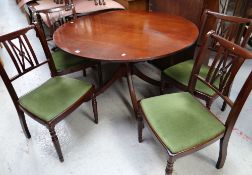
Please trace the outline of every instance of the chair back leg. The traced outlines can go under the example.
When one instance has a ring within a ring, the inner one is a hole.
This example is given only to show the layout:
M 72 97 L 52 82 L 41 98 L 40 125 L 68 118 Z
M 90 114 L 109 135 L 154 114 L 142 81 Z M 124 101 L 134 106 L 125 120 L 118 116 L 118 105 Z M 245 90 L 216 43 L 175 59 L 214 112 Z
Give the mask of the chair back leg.
M 97 69 L 98 77 L 99 86 L 100 88 L 103 84 L 103 82 L 102 69 L 100 61 L 97 65 Z
M 206 102 L 206 107 L 210 110 L 211 107 L 214 99 L 213 98 L 210 98 L 205 100 Z
M 227 106 L 227 103 L 225 102 L 223 102 L 221 109 L 221 111 L 225 111 Z
M 27 124 L 25 118 L 24 112 L 18 109 L 17 111 L 19 116 L 20 123 L 23 131 L 26 137 L 26 138 L 30 139 L 31 137 L 29 130 L 27 126 Z
M 98 123 L 98 117 L 97 104 L 96 97 L 94 93 L 92 99 L 92 104 L 94 116 L 94 121 L 97 125 Z
M 227 106 L 227 103 L 224 101 L 222 105 L 221 111 L 225 111 Z M 232 86 L 231 84 L 231 87 L 229 87 L 228 93 L 227 95 L 229 98 L 231 90 Z
M 87 76 L 86 69 L 83 69 L 83 76 L 86 77 Z

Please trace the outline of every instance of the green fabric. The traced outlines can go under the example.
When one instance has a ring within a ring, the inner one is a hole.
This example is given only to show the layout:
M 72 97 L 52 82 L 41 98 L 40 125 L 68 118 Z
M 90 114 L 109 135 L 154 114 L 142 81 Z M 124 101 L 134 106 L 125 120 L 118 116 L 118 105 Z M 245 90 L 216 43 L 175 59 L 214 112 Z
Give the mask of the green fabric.
M 74 66 L 81 64 L 84 64 L 90 62 L 90 61 L 80 58 L 79 57 L 68 53 L 61 50 L 58 50 L 54 52 L 53 51 L 52 55 L 56 69 L 57 71 L 61 71 L 63 70 L 71 67 Z
M 161 139 L 163 142 L 172 153 L 177 153 L 188 149 L 207 141 L 224 132 L 225 127 L 220 121 L 215 118 L 213 114 L 209 111 L 189 93 L 184 92 L 182 93 L 177 93 L 164 95 L 145 99 L 140 102 L 141 106 L 146 117 L 151 126 Z
M 69 107 L 88 91 L 91 87 L 91 85 L 82 81 L 74 79 L 62 77 L 55 77 L 50 79 L 40 86 L 27 94 L 21 97 L 19 100 L 20 105 L 43 120 L 45 121 L 49 121 L 56 117 Z
M 186 86 L 188 86 L 189 82 L 194 63 L 194 60 L 189 60 L 175 65 L 164 70 L 164 74 L 168 76 L 182 84 Z M 202 82 L 199 80 L 198 79 L 195 89 L 211 96 L 215 94 L 215 92 L 210 88 Z M 200 72 L 199 74 L 204 78 L 206 77 L 209 70 L 208 66 L 203 65 L 200 70 Z M 218 85 L 218 82 L 217 83 Z

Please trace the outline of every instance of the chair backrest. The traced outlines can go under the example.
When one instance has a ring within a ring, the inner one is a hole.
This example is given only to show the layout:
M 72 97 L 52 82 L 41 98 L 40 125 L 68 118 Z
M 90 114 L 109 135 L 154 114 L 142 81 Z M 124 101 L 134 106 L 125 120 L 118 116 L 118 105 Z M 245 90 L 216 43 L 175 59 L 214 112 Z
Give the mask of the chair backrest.
M 42 21 L 44 21 L 49 28 L 51 36 L 57 28 L 65 23 L 71 19 L 76 19 L 77 17 L 75 9 L 75 6 L 72 4 L 65 4 L 67 5 L 63 5 L 63 6 L 46 9 L 40 10 L 36 10 L 35 13 L 37 20 L 44 32 L 43 24 Z M 44 18 L 42 17 L 43 15 L 44 17 Z
M 206 32 L 210 30 L 214 30 L 216 33 L 218 35 L 241 46 L 243 47 L 247 44 L 249 39 L 252 32 L 252 21 L 251 19 L 243 18 L 235 16 L 230 16 L 223 14 L 206 10 L 205 10 L 201 18 L 201 23 L 200 32 L 199 36 L 200 36 L 198 43 L 200 46 L 202 42 Z M 208 18 L 214 18 L 215 20 L 215 24 L 212 29 L 206 29 L 205 27 L 208 20 Z M 213 41 L 210 46 L 214 49 L 216 49 L 216 43 Z M 248 29 L 247 27 L 248 24 Z
M 94 0 L 95 5 L 106 5 L 106 4 L 105 0 Z
M 57 4 L 65 4 L 63 3 L 67 4 L 70 4 L 74 1 L 72 0 L 55 0 L 53 1 Z
M 10 78 L 8 74 L 5 70 L 2 64 L 0 64 L 0 74 L 6 86 L 15 105 L 16 106 L 17 105 L 18 97 L 12 84 L 13 82 L 27 73 L 45 64 L 48 64 L 51 71 L 52 76 L 56 75 L 56 71 L 55 66 L 52 60 L 52 56 L 49 49 L 46 41 L 42 32 L 40 28 L 34 24 L 25 28 L 19 30 L 5 35 L 0 36 L 0 42 L 3 43 L 4 48 L 6 49 L 16 70 L 17 74 L 11 77 Z M 27 36 L 28 31 L 32 31 L 30 30 L 35 30 L 45 54 L 46 58 L 45 61 L 39 61 L 29 40 Z
M 63 4 L 63 3 L 67 4 L 70 3 L 68 2 L 73 0 L 56 0 L 55 0 L 53 1 L 57 4 Z
M 202 82 L 218 94 L 231 108 L 231 110 L 225 124 L 227 128 L 228 134 L 230 134 L 238 117 L 241 110 L 252 89 L 252 70 L 250 73 L 245 83 L 241 89 L 238 96 L 234 102 L 230 99 L 228 95 L 228 91 L 235 77 L 241 66 L 246 59 L 252 59 L 252 53 L 249 51 L 219 36 L 212 31 L 207 34 L 207 35 L 201 47 L 193 68 L 192 75 L 189 84 L 189 92 L 192 93 L 194 92 L 197 81 L 201 81 Z M 207 74 L 207 76 L 205 77 L 200 76 L 199 73 L 201 67 L 204 61 L 205 53 L 208 50 L 212 40 L 218 43 L 219 47 Z

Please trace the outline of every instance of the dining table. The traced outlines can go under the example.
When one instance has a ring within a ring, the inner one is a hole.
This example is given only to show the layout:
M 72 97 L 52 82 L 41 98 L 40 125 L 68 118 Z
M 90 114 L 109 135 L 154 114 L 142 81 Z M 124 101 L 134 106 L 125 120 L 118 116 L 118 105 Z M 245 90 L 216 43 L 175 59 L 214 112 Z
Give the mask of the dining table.
M 138 114 L 138 102 L 135 91 L 132 76 L 135 75 L 147 82 L 154 85 L 159 86 L 161 81 L 155 80 L 146 75 L 135 66 L 137 63 L 166 57 L 179 52 L 195 44 L 199 34 L 199 31 L 196 25 L 183 17 L 161 13 L 118 10 L 116 11 L 112 11 L 84 16 L 83 16 L 65 24 L 60 27 L 54 32 L 53 39 L 57 47 L 71 54 L 79 56 L 80 59 L 89 59 L 98 61 L 120 63 L 118 67 L 110 79 L 97 89 L 96 95 L 100 95 L 116 81 L 126 76 L 129 91 L 136 118 Z

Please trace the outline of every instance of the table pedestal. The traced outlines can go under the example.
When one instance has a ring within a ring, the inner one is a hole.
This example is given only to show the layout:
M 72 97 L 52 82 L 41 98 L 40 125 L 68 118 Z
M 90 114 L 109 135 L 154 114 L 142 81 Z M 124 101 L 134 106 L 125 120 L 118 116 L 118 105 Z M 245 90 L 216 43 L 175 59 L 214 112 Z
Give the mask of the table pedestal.
M 97 96 L 104 92 L 105 90 L 111 86 L 114 82 L 123 77 L 126 77 L 127 79 L 128 86 L 134 111 L 135 112 L 135 116 L 137 119 L 138 113 L 138 102 L 133 84 L 132 75 L 136 75 L 137 76 L 143 80 L 151 84 L 156 86 L 160 86 L 160 81 L 155 80 L 149 77 L 144 74 L 138 69 L 134 66 L 134 63 L 121 63 L 117 70 L 113 73 L 112 78 L 105 83 L 104 84 L 103 86 L 96 91 L 96 94 Z

